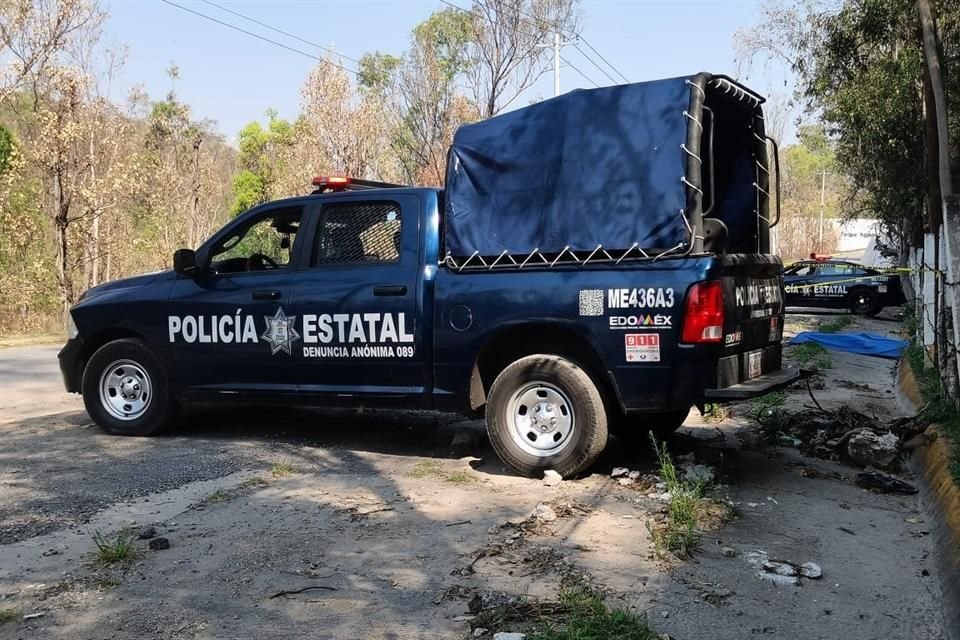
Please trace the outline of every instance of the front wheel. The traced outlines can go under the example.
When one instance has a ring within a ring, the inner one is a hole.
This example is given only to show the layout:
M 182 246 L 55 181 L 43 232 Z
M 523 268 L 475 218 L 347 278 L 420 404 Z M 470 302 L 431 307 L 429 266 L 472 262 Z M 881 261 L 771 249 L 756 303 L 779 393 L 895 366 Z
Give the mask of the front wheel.
M 85 406 L 93 421 L 105 431 L 114 435 L 148 436 L 157 434 L 172 421 L 176 412 L 176 407 L 171 396 L 165 370 L 159 360 L 141 341 L 133 339 L 119 339 L 106 344 L 96 351 L 85 366 L 82 381 L 82 393 Z
M 600 392 L 588 373 L 575 363 L 561 356 L 539 354 L 524 357 L 512 363 L 499 374 L 491 387 L 486 410 L 486 422 L 489 439 L 501 460 L 522 475 L 536 477 L 546 470 L 552 469 L 564 477 L 574 476 L 591 466 L 607 444 L 607 418 Z
M 882 309 L 878 305 L 877 299 L 874 293 L 868 289 L 857 289 L 850 293 L 849 306 L 852 313 L 863 316 L 874 316 Z

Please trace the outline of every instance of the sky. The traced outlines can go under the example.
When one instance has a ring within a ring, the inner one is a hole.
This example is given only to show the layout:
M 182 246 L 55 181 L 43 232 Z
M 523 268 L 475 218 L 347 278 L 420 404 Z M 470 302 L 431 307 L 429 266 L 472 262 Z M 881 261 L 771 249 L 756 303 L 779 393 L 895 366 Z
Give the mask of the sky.
M 123 99 L 130 88 L 140 84 L 152 98 L 160 99 L 173 87 L 180 99 L 192 107 L 195 117 L 213 120 L 229 142 L 235 142 L 238 131 L 251 120 L 263 120 L 267 109 L 276 109 L 281 117 L 294 118 L 299 111 L 300 88 L 315 60 L 239 32 L 159 0 L 103 0 L 110 15 L 106 25 L 106 45 L 127 47 L 127 62 L 113 88 L 114 98 Z M 580 0 L 582 37 L 632 82 L 684 75 L 707 71 L 735 76 L 762 94 L 786 93 L 784 70 L 755 64 L 748 78 L 738 71 L 733 37 L 738 28 L 750 26 L 757 20 L 759 1 L 750 0 Z M 372 50 L 399 55 L 408 47 L 410 30 L 434 11 L 447 7 L 438 0 L 214 0 L 217 4 L 354 59 Z M 325 55 L 322 50 L 247 21 L 200 0 L 170 0 L 186 8 L 229 23 L 315 56 Z M 614 83 L 573 46 L 563 49 L 563 56 L 587 78 L 571 68 L 561 68 L 561 92 Z M 548 73 L 515 105 L 519 106 L 553 94 L 553 73 Z M 166 72 L 173 62 L 179 69 L 179 78 L 172 82 Z M 604 63 L 581 42 L 580 47 L 604 68 Z M 460 6 L 469 7 L 470 0 L 450 0 Z M 357 68 L 353 61 L 342 59 L 345 67 Z M 609 75 L 622 82 L 617 73 L 607 68 Z

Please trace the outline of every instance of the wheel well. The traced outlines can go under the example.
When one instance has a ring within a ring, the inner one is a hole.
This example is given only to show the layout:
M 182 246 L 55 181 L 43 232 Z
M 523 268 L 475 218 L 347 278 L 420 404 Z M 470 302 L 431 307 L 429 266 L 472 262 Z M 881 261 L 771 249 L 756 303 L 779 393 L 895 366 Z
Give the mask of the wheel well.
M 135 338 L 142 339 L 142 336 L 131 330 L 118 328 L 112 328 L 95 334 L 89 338 L 84 340 L 80 360 L 78 364 L 81 377 L 87 363 L 92 355 L 99 349 L 106 344 L 115 340 L 126 338 Z
M 587 340 L 573 330 L 553 325 L 525 325 L 504 330 L 488 340 L 481 350 L 474 365 L 470 381 L 469 398 L 471 409 L 477 410 L 485 404 L 488 391 L 499 373 L 511 363 L 525 356 L 535 354 L 549 354 L 567 357 L 585 369 L 595 383 L 608 406 L 618 406 L 614 391 L 611 387 L 604 362 Z M 611 400 L 616 404 L 609 404 Z

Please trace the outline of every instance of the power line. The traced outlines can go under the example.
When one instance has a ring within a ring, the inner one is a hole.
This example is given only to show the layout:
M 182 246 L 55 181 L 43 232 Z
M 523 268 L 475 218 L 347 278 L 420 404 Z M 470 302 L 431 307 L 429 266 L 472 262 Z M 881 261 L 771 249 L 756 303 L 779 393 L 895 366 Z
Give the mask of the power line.
M 613 77 L 583 51 L 575 40 L 573 43 L 574 48 L 582 54 L 587 60 L 610 80 L 615 84 L 619 82 Z
M 599 89 L 600 85 L 560 55 L 560 59 L 564 62 L 586 80 Z M 440 0 L 440 2 L 456 10 L 473 15 L 473 11 L 457 5 L 449 0 Z M 553 28 L 548 22 L 526 13 L 518 9 L 518 13 L 548 27 Z M 493 19 L 486 15 L 477 13 L 477 15 L 485 19 L 491 24 L 496 24 Z M 501 11 L 494 6 L 485 5 L 499 15 L 504 15 Z M 537 37 L 542 34 L 534 34 L 527 31 L 521 31 L 519 32 L 532 37 Z M 555 33 L 560 33 L 560 29 L 555 29 Z
M 340 57 L 351 61 L 357 64 L 361 64 L 360 60 L 347 56 L 335 50 L 305 39 L 301 37 L 278 28 L 237 11 L 224 6 L 210 0 L 200 0 L 204 3 L 258 25 L 272 31 Z
M 565 58 L 561 54 L 559 58 L 582 77 L 593 84 L 595 87 L 600 88 L 599 84 L 585 74 L 578 68 L 571 63 Z
M 304 51 L 258 34 L 200 12 L 194 10 L 179 4 L 170 0 L 161 0 L 162 2 L 187 12 L 257 39 L 274 45 L 320 62 L 326 62 L 354 75 L 358 75 L 358 72 L 333 61 L 325 59 Z
M 630 80 L 623 74 L 586 40 L 586 38 L 581 38 L 584 44 L 600 58 L 604 62 L 627 83 L 630 83 Z

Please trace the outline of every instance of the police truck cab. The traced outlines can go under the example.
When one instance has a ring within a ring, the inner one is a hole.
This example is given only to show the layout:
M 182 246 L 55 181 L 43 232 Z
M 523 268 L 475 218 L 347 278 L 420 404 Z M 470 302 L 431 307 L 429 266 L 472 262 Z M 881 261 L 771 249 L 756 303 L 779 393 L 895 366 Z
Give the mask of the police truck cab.
M 450 152 L 446 189 L 402 187 L 340 177 L 316 178 L 312 194 L 265 203 L 239 215 L 198 248 L 177 250 L 171 270 L 104 284 L 90 289 L 70 311 L 70 338 L 59 357 L 67 390 L 81 393 L 92 420 L 112 434 L 147 436 L 161 432 L 194 403 L 263 403 L 439 409 L 484 416 L 491 442 L 506 465 L 531 476 L 552 468 L 567 478 L 588 468 L 606 446 L 609 432 L 671 431 L 681 425 L 691 407 L 759 395 L 794 381 L 799 372 L 781 367 L 782 263 L 769 249 L 769 227 L 776 222 L 776 150 L 763 133 L 762 98 L 728 78 L 704 73 L 689 77 L 575 92 L 458 129 Z

